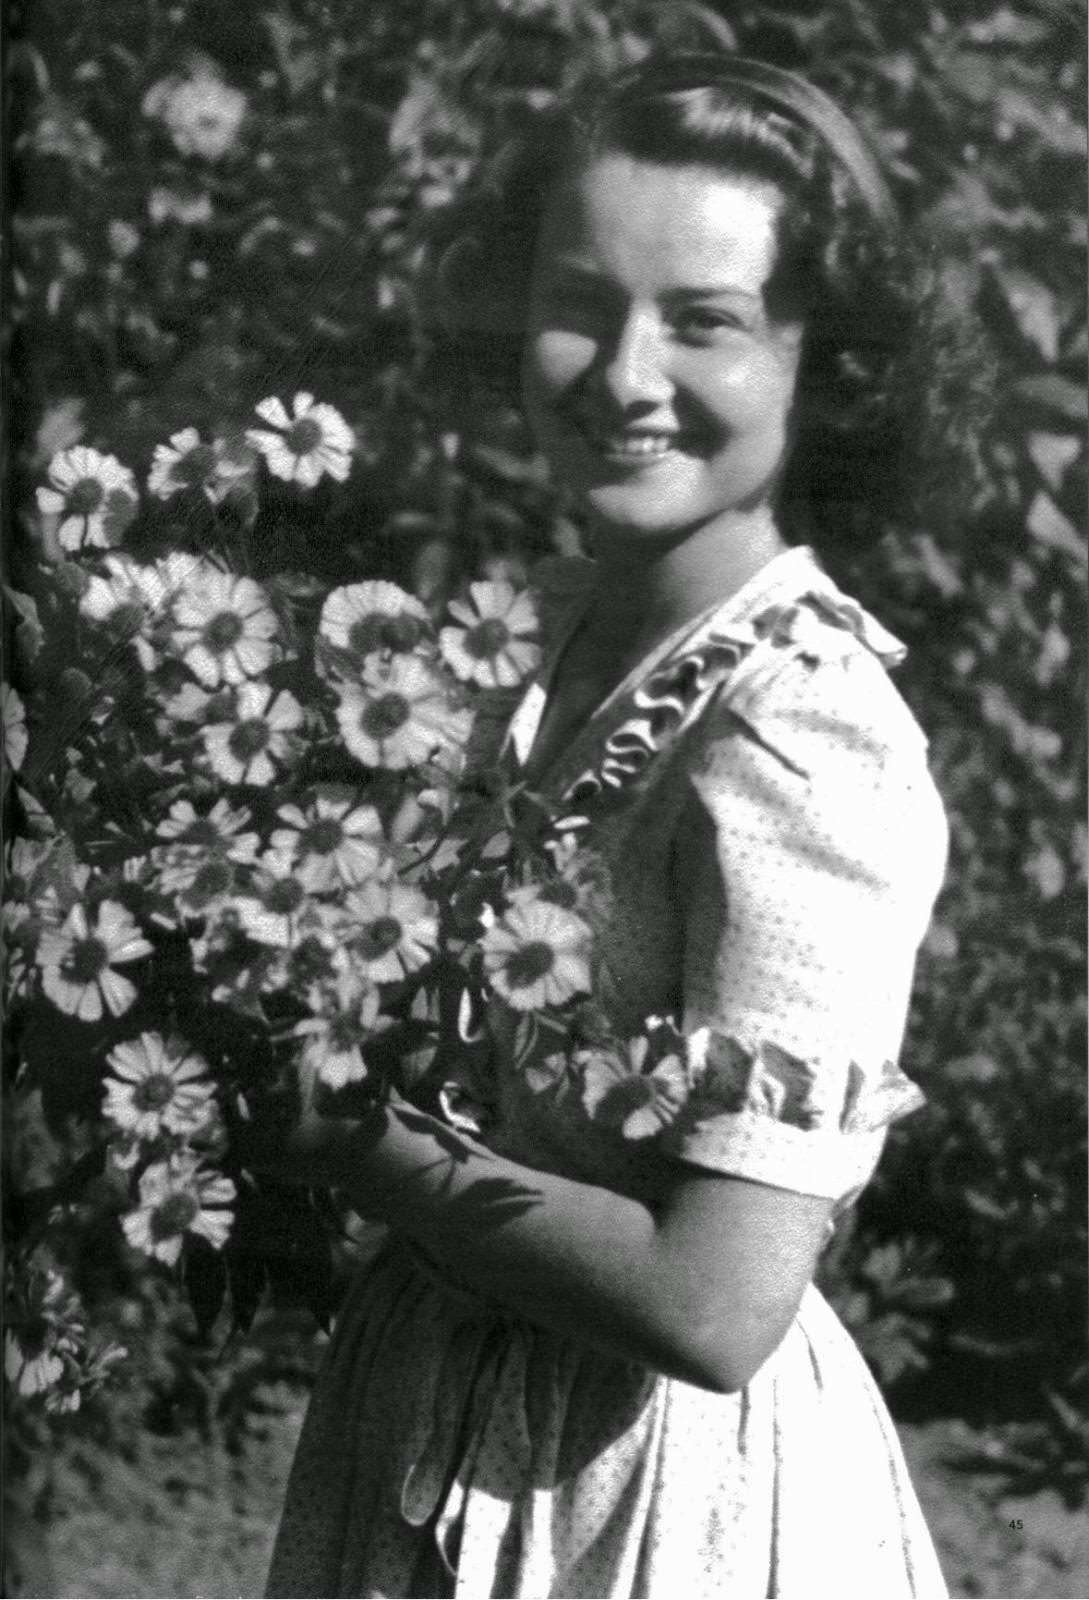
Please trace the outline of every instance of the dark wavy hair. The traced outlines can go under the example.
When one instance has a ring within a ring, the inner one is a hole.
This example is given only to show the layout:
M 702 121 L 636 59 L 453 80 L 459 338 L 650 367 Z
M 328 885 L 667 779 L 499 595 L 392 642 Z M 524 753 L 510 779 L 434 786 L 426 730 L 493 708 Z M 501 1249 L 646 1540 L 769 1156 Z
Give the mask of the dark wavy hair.
M 432 233 L 426 298 L 439 314 L 434 349 L 440 366 L 464 398 L 484 387 L 516 401 L 534 251 L 545 207 L 558 179 L 601 154 L 621 154 L 660 165 L 695 165 L 772 182 L 782 191 L 777 259 L 765 292 L 769 316 L 802 320 L 805 329 L 794 411 L 794 438 L 781 483 L 777 508 L 784 536 L 832 555 L 858 548 L 885 530 L 948 520 L 961 506 L 978 470 L 978 435 L 990 386 L 986 355 L 974 324 L 943 293 L 939 267 L 902 227 L 873 157 L 847 118 L 813 86 L 758 63 L 681 56 L 653 57 L 632 71 L 585 80 L 570 98 L 538 114 L 488 162 Z M 800 108 L 768 91 L 764 78 L 797 86 Z

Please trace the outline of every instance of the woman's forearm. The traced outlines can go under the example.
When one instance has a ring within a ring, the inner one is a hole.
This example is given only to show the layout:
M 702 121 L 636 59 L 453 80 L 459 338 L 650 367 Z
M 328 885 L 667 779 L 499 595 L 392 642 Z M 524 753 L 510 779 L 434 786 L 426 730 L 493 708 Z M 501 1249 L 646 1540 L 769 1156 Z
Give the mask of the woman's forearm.
M 671 1253 L 652 1212 L 641 1203 L 605 1189 L 534 1170 L 498 1156 L 407 1106 L 379 1110 L 360 1122 L 313 1118 L 296 1129 L 280 1159 L 262 1162 L 271 1172 L 312 1184 L 341 1189 L 361 1212 L 418 1240 L 428 1254 L 501 1306 L 555 1331 L 703 1387 L 728 1387 L 716 1349 L 701 1341 L 703 1288 Z

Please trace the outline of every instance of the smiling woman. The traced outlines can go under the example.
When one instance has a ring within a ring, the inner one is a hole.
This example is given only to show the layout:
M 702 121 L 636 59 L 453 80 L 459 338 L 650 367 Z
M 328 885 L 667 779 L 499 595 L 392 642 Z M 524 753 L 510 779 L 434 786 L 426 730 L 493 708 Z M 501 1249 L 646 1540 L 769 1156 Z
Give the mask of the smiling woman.
M 513 884 L 479 940 L 491 1000 L 481 1036 L 491 1047 L 465 1111 L 436 1118 L 399 1103 L 353 1125 L 309 1116 L 269 1164 L 346 1190 L 361 1211 L 391 1226 L 391 1244 L 348 1297 L 302 1434 L 269 1580 L 272 1595 L 751 1596 L 828 1594 L 940 1597 L 945 1587 L 887 1410 L 857 1350 L 811 1281 L 822 1246 L 875 1170 L 888 1125 L 922 1100 L 897 1063 L 918 947 L 943 875 L 947 835 L 921 732 L 886 674 L 904 652 L 883 627 L 837 587 L 799 536 L 808 525 L 855 538 L 905 502 L 906 466 L 919 442 L 920 331 L 935 324 L 929 283 L 900 237 L 878 169 L 842 113 L 804 81 L 751 61 L 674 58 L 596 85 L 482 183 L 440 277 L 476 356 L 519 388 L 530 428 L 585 529 L 593 559 L 549 571 L 562 595 L 542 661 L 502 743 L 474 757 L 511 797 L 528 787 L 551 822 L 550 849 L 578 863 L 560 898 Z M 426 685 L 399 681 L 398 725 L 367 688 L 342 705 L 346 739 L 398 740 L 426 713 Z M 558 1057 L 553 1011 L 586 997 L 620 1047 L 611 1053 L 591 1036 Z M 434 942 L 405 904 L 370 908 L 382 938 L 363 960 Z

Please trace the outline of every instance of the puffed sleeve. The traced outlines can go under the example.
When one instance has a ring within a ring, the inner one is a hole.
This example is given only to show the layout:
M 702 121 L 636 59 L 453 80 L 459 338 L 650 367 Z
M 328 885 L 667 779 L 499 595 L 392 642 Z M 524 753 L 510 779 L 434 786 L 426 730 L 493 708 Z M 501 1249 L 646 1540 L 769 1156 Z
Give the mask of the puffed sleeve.
M 706 1063 L 685 1115 L 668 1136 L 671 1153 L 689 1163 L 799 1192 L 843 1200 L 864 1185 L 875 1167 L 888 1123 L 919 1105 L 923 1097 L 898 1066 L 915 960 L 944 872 L 948 839 L 944 812 L 927 768 L 925 738 L 875 655 L 855 640 L 824 658 L 787 652 L 732 692 L 728 684 L 694 729 L 687 795 L 676 844 L 676 892 L 685 916 L 685 1029 L 709 1028 Z

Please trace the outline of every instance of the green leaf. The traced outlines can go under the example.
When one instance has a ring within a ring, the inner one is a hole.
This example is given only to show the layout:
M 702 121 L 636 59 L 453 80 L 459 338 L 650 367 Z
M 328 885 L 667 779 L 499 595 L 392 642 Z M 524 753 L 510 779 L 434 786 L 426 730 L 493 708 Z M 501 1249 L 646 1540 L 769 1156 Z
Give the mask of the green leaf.
M 15 640 L 21 663 L 25 666 L 33 663 L 39 654 L 45 637 L 36 602 L 32 596 L 3 585 L 3 597 L 14 611 L 18 619 L 15 626 Z
M 185 1286 L 200 1336 L 207 1339 L 223 1305 L 227 1288 L 227 1272 L 221 1255 L 201 1240 L 190 1240 L 187 1246 L 185 1262 Z

